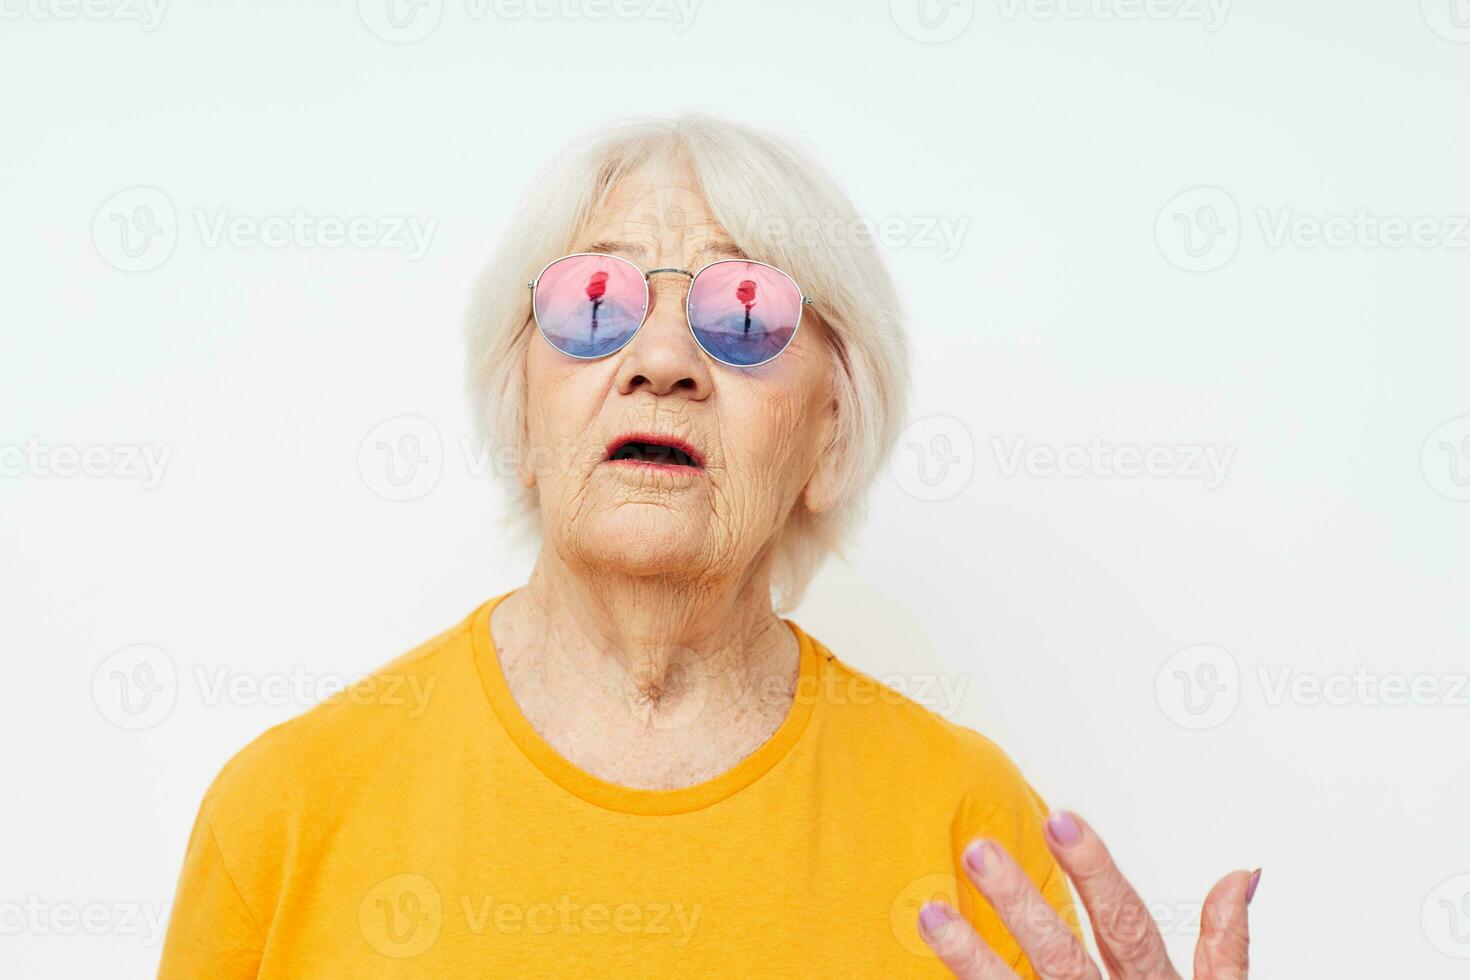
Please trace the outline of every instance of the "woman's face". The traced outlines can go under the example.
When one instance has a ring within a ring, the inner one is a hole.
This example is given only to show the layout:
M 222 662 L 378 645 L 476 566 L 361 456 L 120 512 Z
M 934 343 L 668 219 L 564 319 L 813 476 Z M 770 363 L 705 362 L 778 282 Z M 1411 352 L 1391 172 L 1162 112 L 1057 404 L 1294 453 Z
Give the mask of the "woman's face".
M 819 511 L 829 505 L 830 467 L 822 457 L 832 425 L 830 362 L 821 324 L 808 312 L 790 345 L 776 359 L 756 368 L 731 367 L 711 359 L 694 341 L 684 313 L 687 277 L 663 273 L 652 276 L 648 319 L 630 342 L 606 358 L 579 361 L 556 350 L 540 335 L 532 335 L 527 359 L 529 452 L 521 480 L 537 487 L 546 542 L 568 561 L 594 563 L 641 575 L 673 573 L 695 578 L 738 576 L 761 558 L 795 504 Z M 572 251 L 609 251 L 627 258 L 642 270 L 670 267 L 695 271 L 712 260 L 741 256 L 722 228 L 716 223 L 689 173 L 675 172 L 656 180 L 649 174 L 631 176 L 615 188 Z M 631 459 L 610 459 L 610 450 L 629 434 L 666 437 L 689 445 L 703 458 L 700 467 L 671 466 Z

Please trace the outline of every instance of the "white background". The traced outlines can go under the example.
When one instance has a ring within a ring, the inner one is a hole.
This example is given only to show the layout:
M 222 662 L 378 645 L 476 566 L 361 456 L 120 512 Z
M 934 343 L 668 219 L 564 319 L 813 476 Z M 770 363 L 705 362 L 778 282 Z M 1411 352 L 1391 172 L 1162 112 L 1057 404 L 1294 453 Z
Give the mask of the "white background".
M 695 107 L 774 129 L 812 149 L 870 218 L 889 228 L 887 251 L 912 317 L 916 422 L 872 496 L 872 518 L 847 563 L 829 564 L 794 617 L 846 659 L 996 739 L 1051 802 L 1088 815 L 1164 920 L 1172 951 L 1187 965 L 1197 902 L 1226 869 L 1264 866 L 1251 920 L 1258 977 L 1451 977 L 1470 968 L 1470 708 L 1462 682 L 1470 666 L 1470 332 L 1467 327 L 1470 6 L 1335 0 L 1240 4 L 1074 0 L 1063 11 L 1015 0 L 924 0 L 874 0 L 828 5 L 706 0 L 684 11 L 638 0 L 620 16 L 433 0 L 395 32 L 381 2 L 179 2 L 152 13 L 112 0 L 0 0 L 0 331 L 0 632 L 5 668 L 0 704 L 0 971 L 7 976 L 149 976 L 199 796 L 225 759 L 266 727 L 305 710 L 313 696 L 247 689 L 285 677 L 342 678 L 381 664 L 524 579 L 533 556 L 506 547 L 500 490 L 476 470 L 461 392 L 461 323 L 469 287 L 533 171 L 568 138 L 614 117 Z M 311 219 L 434 222 L 426 249 L 212 240 L 220 217 L 256 222 L 300 210 Z M 1033 454 L 1158 447 L 1165 475 L 1052 472 Z M 419 482 L 395 488 L 376 443 L 412 449 L 402 436 L 421 435 Z M 99 447 L 91 475 L 59 476 L 26 448 Z M 165 232 L 130 259 L 117 220 L 148 219 Z M 133 450 L 170 454 L 159 480 L 121 462 Z M 1214 481 L 1185 464 L 1195 446 L 1230 460 Z M 1422 240 L 1388 248 L 1379 235 L 1416 219 Z M 157 696 L 121 701 L 120 677 L 149 681 Z M 1419 683 L 1420 704 L 1396 702 L 1394 683 Z M 1309 237 L 1314 223 L 1346 234 L 1330 247 Z

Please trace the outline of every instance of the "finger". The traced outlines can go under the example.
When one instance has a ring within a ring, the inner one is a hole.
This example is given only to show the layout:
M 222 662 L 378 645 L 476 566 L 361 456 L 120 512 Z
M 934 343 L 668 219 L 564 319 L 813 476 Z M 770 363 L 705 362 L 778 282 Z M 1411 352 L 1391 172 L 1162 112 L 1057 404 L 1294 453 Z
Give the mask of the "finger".
M 1099 836 L 1083 821 L 1067 811 L 1055 811 L 1045 821 L 1047 844 L 1074 884 L 1092 923 L 1095 938 L 1104 963 L 1114 980 L 1177 979 L 1178 975 L 1169 962 L 1165 946 L 1155 922 L 1147 907 L 1117 867 Z
M 1196 980 L 1243 980 L 1247 977 L 1249 935 L 1247 907 L 1259 882 L 1261 872 L 1258 868 L 1254 873 L 1242 871 L 1233 872 L 1220 880 L 1211 890 L 1205 901 L 1201 922 L 1201 934 L 1196 947 L 1194 965 Z
M 1036 973 L 1044 980 L 1101 980 L 1101 975 L 1077 938 L 1043 896 L 1025 872 L 1003 848 L 991 841 L 977 840 L 969 845 L 964 853 L 964 864 L 969 878 L 994 907 L 1001 920 L 1023 949 Z
M 1018 980 L 1017 976 L 989 947 L 962 916 L 949 906 L 939 902 L 929 902 L 920 910 L 918 932 L 939 958 L 959 980 Z

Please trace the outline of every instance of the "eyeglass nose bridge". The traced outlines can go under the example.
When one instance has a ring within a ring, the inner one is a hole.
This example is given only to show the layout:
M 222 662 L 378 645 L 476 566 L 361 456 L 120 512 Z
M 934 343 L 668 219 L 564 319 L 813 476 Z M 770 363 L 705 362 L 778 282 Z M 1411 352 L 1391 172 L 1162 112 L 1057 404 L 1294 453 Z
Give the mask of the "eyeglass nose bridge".
M 661 267 L 648 270 L 644 274 L 645 283 L 651 286 L 652 275 L 663 273 L 672 273 L 684 276 L 692 283 L 696 276 L 692 271 L 673 267 Z M 645 316 L 652 314 L 652 303 L 655 296 L 650 288 L 648 295 L 649 305 Z

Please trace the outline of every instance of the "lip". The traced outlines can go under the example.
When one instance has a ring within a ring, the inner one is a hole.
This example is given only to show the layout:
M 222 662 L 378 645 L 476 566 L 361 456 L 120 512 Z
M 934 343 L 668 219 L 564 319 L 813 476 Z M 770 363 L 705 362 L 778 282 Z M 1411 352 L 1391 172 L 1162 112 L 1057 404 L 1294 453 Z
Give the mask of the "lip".
M 675 472 L 701 472 L 705 466 L 705 455 L 696 447 L 684 440 L 670 435 L 643 431 L 636 431 L 621 434 L 609 442 L 605 449 L 604 462 L 613 463 L 625 463 L 653 469 Z M 611 455 L 628 442 L 638 442 L 670 447 L 676 449 L 690 457 L 697 465 L 693 467 L 670 463 L 647 462 L 638 460 L 612 460 Z

